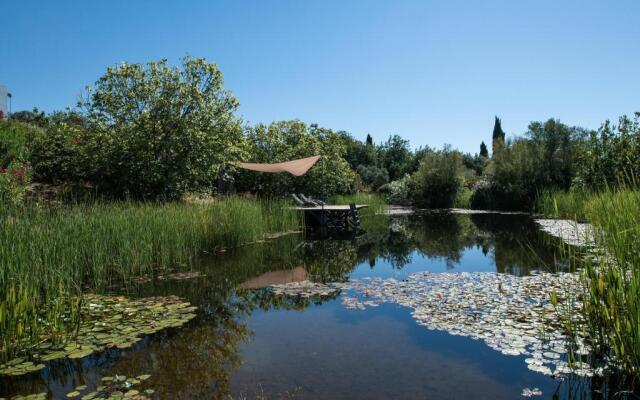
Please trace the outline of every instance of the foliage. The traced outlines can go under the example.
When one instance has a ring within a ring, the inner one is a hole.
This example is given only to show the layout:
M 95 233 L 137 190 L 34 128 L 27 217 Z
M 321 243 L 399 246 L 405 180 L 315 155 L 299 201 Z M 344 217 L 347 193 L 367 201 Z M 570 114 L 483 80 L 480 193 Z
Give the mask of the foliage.
M 409 147 L 409 141 L 401 138 L 399 135 L 392 135 L 381 147 L 379 150 L 379 156 L 381 165 L 388 171 L 390 180 L 395 180 L 400 178 L 406 174 L 415 171 L 416 163 L 413 155 Z
M 411 176 L 410 185 L 410 191 L 413 204 L 420 207 L 431 208 L 444 208 L 451 207 L 454 203 L 456 197 L 461 185 L 460 175 L 463 169 L 462 158 L 459 152 L 453 151 L 446 147 L 442 150 L 429 152 L 423 159 L 420 164 L 416 173 Z
M 620 117 L 618 125 L 612 125 L 609 121 L 605 122 L 597 132 L 591 132 L 580 149 L 576 164 L 576 185 L 588 189 L 600 190 L 608 187 L 612 188 L 629 184 L 636 184 L 640 173 L 640 112 L 636 112 L 633 119 L 626 116 Z
M 250 191 L 264 196 L 285 195 L 291 193 L 304 193 L 316 196 L 350 193 L 355 189 L 356 176 L 344 159 L 345 149 L 343 142 L 336 133 L 329 129 L 321 128 L 316 125 L 308 125 L 298 120 L 274 122 L 267 126 L 263 124 L 247 128 L 248 153 L 252 156 L 246 161 L 262 163 L 272 163 L 307 157 L 320 154 L 321 158 L 304 176 L 297 177 L 284 173 L 276 174 L 242 170 L 238 172 L 237 189 L 241 191 Z
M 385 184 L 389 182 L 389 176 L 388 171 L 384 168 L 378 167 L 374 165 L 368 166 L 360 164 L 356 171 L 361 178 L 364 183 L 370 186 L 374 190 Z
M 484 208 L 508 210 L 532 210 L 539 192 L 550 189 L 567 190 L 570 186 L 574 172 L 576 147 L 583 132 L 581 129 L 568 127 L 556 120 L 550 119 L 544 123 L 532 122 L 526 137 L 508 141 L 495 153 L 481 180 L 476 185 L 470 200 L 472 208 Z
M 8 120 L 10 121 L 0 121 L 0 202 L 13 204 L 17 204 L 21 202 L 25 194 L 26 189 L 31 180 L 31 174 L 29 160 L 29 148 L 28 146 L 31 133 L 37 129 L 18 123 L 19 122 Z
M 387 203 L 395 205 L 411 205 L 410 181 L 411 179 L 410 175 L 405 175 L 404 177 L 394 181 L 382 186 L 378 190 L 378 192 L 386 194 L 387 198 Z
M 214 182 L 220 168 L 225 162 L 242 158 L 244 154 L 244 140 L 239 122 L 233 114 L 239 103 L 223 86 L 222 74 L 215 65 L 207 63 L 204 59 L 185 57 L 180 68 L 168 66 L 167 60 L 145 64 L 123 64 L 108 68 L 106 72 L 88 91 L 86 98 L 78 104 L 85 111 L 96 163 L 90 177 L 102 190 L 119 197 L 127 196 L 145 199 L 176 199 L 187 190 L 209 186 Z

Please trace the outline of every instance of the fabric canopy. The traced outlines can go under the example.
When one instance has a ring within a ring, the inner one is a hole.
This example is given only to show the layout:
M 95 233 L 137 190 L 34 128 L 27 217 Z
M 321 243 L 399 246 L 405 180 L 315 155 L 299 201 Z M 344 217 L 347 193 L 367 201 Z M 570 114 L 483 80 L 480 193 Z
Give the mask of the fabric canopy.
M 246 169 L 256 171 L 274 173 L 287 172 L 295 176 L 300 176 L 305 174 L 320 158 L 320 156 L 314 156 L 285 162 L 271 164 L 251 163 L 236 162 L 235 164 L 240 167 Z

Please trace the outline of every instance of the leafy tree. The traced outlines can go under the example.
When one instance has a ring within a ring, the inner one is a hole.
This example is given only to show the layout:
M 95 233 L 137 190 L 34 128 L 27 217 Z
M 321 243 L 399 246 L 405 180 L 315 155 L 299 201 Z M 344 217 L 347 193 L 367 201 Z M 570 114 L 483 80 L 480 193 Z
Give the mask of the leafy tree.
M 414 160 L 413 155 L 409 147 L 409 141 L 400 137 L 399 135 L 391 135 L 379 150 L 379 154 L 381 161 L 381 166 L 385 167 L 388 171 L 390 180 L 395 180 L 403 176 L 408 173 L 413 172 L 412 168 L 414 164 Z
M 346 151 L 344 141 L 340 140 L 341 135 L 330 130 L 313 125 L 308 125 L 298 120 L 273 122 L 269 125 L 259 124 L 254 127 L 247 127 L 247 137 L 250 157 L 246 161 L 262 163 L 272 163 L 307 157 L 313 155 L 322 155 L 321 159 L 304 176 L 296 177 L 286 173 L 275 174 L 241 170 L 237 173 L 237 190 L 254 192 L 263 195 L 283 195 L 298 192 L 302 192 L 312 195 L 319 196 L 353 192 L 356 175 L 344 158 Z
M 144 64 L 123 64 L 108 68 L 105 74 L 88 91 L 86 98 L 78 103 L 86 114 L 88 126 L 92 133 L 100 166 L 92 177 L 93 181 L 100 184 L 100 189 L 114 195 L 148 199 L 160 198 L 167 199 L 179 198 L 185 191 L 209 186 L 224 162 L 241 158 L 244 153 L 245 144 L 240 124 L 234 113 L 239 103 L 223 86 L 222 75 L 215 64 L 209 64 L 204 59 L 184 57 L 180 67 L 170 67 L 166 60 Z
M 373 144 L 373 140 L 371 135 L 369 134 L 367 134 L 366 140 L 366 144 L 367 146 L 371 146 L 372 148 Z
M 486 144 L 482 140 L 480 147 L 480 153 L 479 153 L 481 157 L 488 158 L 489 154 L 488 155 L 488 150 Z
M 640 178 L 640 112 L 635 112 L 633 119 L 626 116 L 619 117 L 618 125 L 613 125 L 610 121 L 606 121 L 597 132 L 589 132 L 584 134 L 585 138 L 580 147 L 576 148 L 576 184 L 582 188 L 596 190 L 606 187 L 614 188 L 620 185 L 637 185 Z

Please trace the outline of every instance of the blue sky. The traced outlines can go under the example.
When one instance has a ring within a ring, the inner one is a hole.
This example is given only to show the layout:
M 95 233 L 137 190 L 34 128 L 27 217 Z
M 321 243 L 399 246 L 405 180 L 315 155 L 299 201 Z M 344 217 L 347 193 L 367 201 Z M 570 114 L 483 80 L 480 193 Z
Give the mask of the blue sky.
M 494 115 L 500 116 L 507 134 L 523 134 L 529 121 L 555 117 L 569 124 L 596 129 L 603 120 L 640 110 L 640 1 L 553 0 L 419 1 L 332 0 L 116 1 L 2 1 L 2 34 L 0 38 L 0 84 L 8 85 L 13 95 L 13 111 L 37 107 L 49 111 L 74 105 L 78 94 L 110 65 L 123 61 L 138 62 L 167 58 L 174 64 L 184 55 L 202 56 L 217 64 L 224 74 L 226 86 L 241 102 L 239 113 L 248 124 L 296 118 L 338 130 L 343 129 L 362 139 L 369 132 L 377 143 L 394 133 L 410 139 L 413 146 L 441 147 L 445 142 L 465 151 L 477 152 L 480 140 L 490 141 Z

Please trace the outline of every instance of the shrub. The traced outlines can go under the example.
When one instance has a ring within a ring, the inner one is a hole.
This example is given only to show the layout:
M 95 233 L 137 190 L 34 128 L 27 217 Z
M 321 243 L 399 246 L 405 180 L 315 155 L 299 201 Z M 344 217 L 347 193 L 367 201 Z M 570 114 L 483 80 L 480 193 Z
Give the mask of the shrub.
M 410 183 L 410 194 L 413 204 L 419 207 L 434 208 L 444 208 L 453 206 L 456 197 L 461 185 L 461 181 L 460 174 L 463 169 L 461 157 L 459 152 L 451 151 L 448 147 L 441 151 L 434 151 L 427 153 L 421 162 L 416 172 L 411 176 Z
M 403 178 L 393 181 L 380 187 L 378 190 L 379 193 L 386 194 L 387 202 L 394 205 L 411 205 L 410 188 L 409 183 L 411 179 L 409 175 L 405 175 Z
M 389 175 L 387 170 L 383 167 L 378 167 L 374 165 L 359 165 L 357 168 L 357 172 L 362 179 L 363 182 L 368 185 L 374 190 L 385 184 L 389 182 Z

